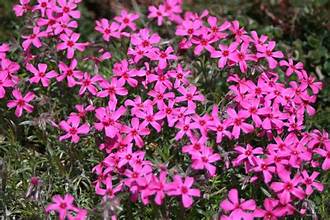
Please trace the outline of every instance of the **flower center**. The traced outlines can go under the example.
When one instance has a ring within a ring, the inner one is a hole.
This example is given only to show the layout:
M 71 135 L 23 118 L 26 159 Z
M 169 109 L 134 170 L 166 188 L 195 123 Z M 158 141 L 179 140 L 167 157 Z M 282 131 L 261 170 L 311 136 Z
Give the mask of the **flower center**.
M 66 203 L 61 203 L 60 206 L 61 209 L 66 209 L 67 205 Z
M 181 189 L 182 194 L 186 194 L 188 192 L 188 188 L 186 186 L 182 186 Z

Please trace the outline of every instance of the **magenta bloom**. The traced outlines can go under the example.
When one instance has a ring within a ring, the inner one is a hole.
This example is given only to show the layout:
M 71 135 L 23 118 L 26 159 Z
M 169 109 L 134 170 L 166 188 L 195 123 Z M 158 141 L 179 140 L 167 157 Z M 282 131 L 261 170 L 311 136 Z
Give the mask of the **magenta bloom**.
M 120 117 L 126 112 L 126 108 L 124 106 L 120 106 L 116 111 L 116 105 L 114 104 L 107 107 L 101 107 L 96 109 L 95 111 L 95 115 L 99 122 L 95 123 L 94 125 L 96 129 L 100 131 L 104 129 L 107 137 L 113 138 L 118 134 L 120 127 L 121 124 L 118 122 Z
M 79 127 L 80 121 L 78 118 L 71 118 L 71 120 L 65 121 L 61 121 L 59 125 L 60 125 L 61 129 L 65 131 L 67 133 L 59 138 L 60 141 L 70 138 L 72 143 L 78 143 L 78 142 L 80 139 L 79 135 L 82 134 L 88 134 L 90 129 L 90 126 L 86 123 L 80 126 Z
M 59 196 L 61 195 L 56 195 L 52 197 L 52 204 L 49 204 L 45 209 L 47 213 L 52 212 L 56 212 L 59 216 L 59 220 L 66 220 L 64 219 L 73 220 L 85 220 L 87 217 L 87 210 L 78 208 L 73 204 L 74 200 L 73 196 L 69 194 L 67 194 L 63 197 Z
M 81 80 L 82 81 L 77 83 L 80 85 L 81 85 L 79 92 L 79 95 L 83 95 L 87 89 L 92 95 L 96 95 L 97 94 L 97 90 L 96 86 L 99 81 L 103 80 L 103 78 L 98 75 L 96 75 L 92 77 L 91 76 L 88 72 L 84 73 L 83 79 Z
M 153 176 L 152 180 L 152 184 L 150 187 L 151 194 L 156 194 L 155 197 L 155 203 L 159 205 L 161 205 L 162 204 L 166 194 L 166 192 L 170 190 L 171 188 L 171 184 L 168 184 L 166 180 L 167 172 L 163 171 L 161 171 L 158 178 L 155 176 Z
M 277 172 L 282 182 L 273 182 L 270 187 L 276 192 L 277 192 L 281 203 L 285 205 L 286 204 L 291 202 L 292 200 L 292 195 L 300 199 L 302 199 L 305 197 L 305 193 L 299 185 L 301 184 L 301 176 L 297 175 L 292 179 L 291 180 L 290 173 L 290 172 L 283 168 L 277 170 Z
M 23 97 L 20 91 L 16 89 L 14 91 L 13 89 L 12 95 L 14 96 L 15 100 L 12 100 L 8 101 L 7 106 L 10 109 L 16 107 L 15 114 L 18 118 L 19 117 L 22 115 L 23 111 L 23 109 L 30 113 L 33 111 L 33 106 L 28 103 L 33 100 L 35 96 L 33 92 L 29 92 Z
M 100 187 L 100 184 L 97 184 L 95 188 L 96 194 L 99 195 L 103 196 L 106 200 L 108 199 L 112 199 L 114 198 L 116 193 L 120 192 L 122 188 L 122 184 L 120 184 L 113 188 L 112 179 L 111 177 L 107 177 L 103 182 L 105 186 L 105 189 Z
M 228 110 L 227 108 L 228 120 L 232 126 L 233 124 L 232 134 L 235 139 L 239 139 L 238 138 L 240 135 L 241 130 L 245 133 L 249 133 L 253 131 L 254 129 L 252 125 L 245 122 L 245 120 L 249 117 L 249 113 L 246 111 L 244 111 L 242 110 L 237 113 L 236 112 L 234 109 L 230 108 Z
M 210 175 L 211 176 L 215 176 L 216 171 L 216 167 L 212 164 L 210 164 L 220 160 L 220 155 L 216 153 L 213 153 L 213 152 L 212 148 L 207 147 L 203 147 L 201 151 L 192 151 L 191 156 L 192 154 L 192 168 L 199 170 L 202 169 L 206 169 Z
M 131 143 L 133 139 L 134 140 L 136 145 L 141 148 L 144 144 L 143 140 L 141 137 L 141 136 L 145 136 L 149 134 L 150 132 L 148 128 L 147 129 L 145 124 L 140 124 L 140 123 L 139 119 L 134 117 L 131 121 L 131 127 L 127 126 L 124 126 L 122 129 L 123 132 L 127 134 L 125 140 L 127 143 Z
M 72 33 L 71 36 L 70 36 L 66 34 L 62 34 L 61 33 L 60 38 L 63 42 L 58 44 L 57 46 L 57 50 L 67 50 L 67 57 L 68 59 L 72 59 L 74 56 L 75 50 L 84 51 L 87 44 L 85 43 L 77 43 L 78 40 L 80 36 L 80 34 L 76 33 Z
M 286 214 L 286 209 L 280 206 L 279 201 L 271 198 L 267 198 L 264 200 L 263 207 L 264 205 L 264 210 L 259 208 L 255 211 L 255 217 L 263 218 L 265 220 L 276 220 Z
M 281 60 L 280 62 L 280 66 L 287 66 L 286 75 L 291 77 L 292 73 L 296 73 L 298 76 L 302 74 L 301 71 L 302 71 L 304 67 L 302 62 L 297 62 L 299 63 L 294 64 L 293 59 L 289 59 L 288 61 L 284 60 Z
M 103 34 L 103 38 L 105 41 L 109 41 L 110 39 L 110 37 L 116 38 L 120 38 L 120 32 L 119 27 L 120 27 L 118 23 L 115 22 L 109 23 L 109 20 L 103 18 L 102 20 L 96 21 L 96 25 L 95 30 Z
M 128 27 L 134 31 L 136 30 L 136 24 L 133 22 L 139 18 L 139 15 L 135 13 L 129 13 L 125 10 L 121 10 L 120 15 L 121 16 L 117 16 L 113 19 L 116 20 L 120 25 L 120 29 L 122 30 Z
M 168 12 L 167 14 L 166 9 L 164 5 L 160 5 L 158 8 L 155 6 L 149 6 L 148 9 L 149 11 L 148 18 L 156 18 L 157 20 L 157 25 L 160 26 L 163 24 L 164 17 L 166 17 L 168 16 Z
M 260 58 L 266 58 L 266 59 L 268 62 L 269 68 L 274 69 L 277 65 L 278 62 L 273 58 L 283 58 L 284 56 L 282 52 L 280 51 L 273 51 L 276 45 L 277 44 L 273 41 L 271 41 L 266 45 L 257 45 L 257 51 L 258 49 L 257 57 Z
M 12 87 L 16 84 L 13 81 L 8 79 L 8 74 L 5 72 L 0 72 L 0 98 L 1 100 L 4 96 L 5 97 L 6 92 L 5 88 L 8 87 Z
M 167 50 L 163 51 L 162 51 L 158 49 L 152 52 L 147 55 L 150 59 L 159 61 L 158 66 L 159 69 L 165 69 L 167 66 L 167 61 L 174 60 L 178 59 L 177 58 L 177 56 L 171 53 L 175 52 L 171 46 L 165 49 Z
M 223 68 L 226 66 L 228 59 L 228 58 L 233 56 L 237 49 L 238 45 L 236 42 L 232 43 L 228 46 L 220 44 L 219 45 L 220 52 L 215 50 L 211 52 L 211 57 L 214 58 L 219 58 L 218 65 L 219 68 Z
M 182 96 L 177 97 L 176 100 L 178 102 L 182 102 L 187 101 L 188 107 L 188 109 L 193 110 L 197 107 L 196 106 L 195 101 L 203 102 L 205 99 L 203 95 L 201 95 L 196 86 L 192 85 L 190 87 L 186 88 L 182 86 L 177 89 L 182 95 Z
M 50 79 L 57 77 L 58 75 L 54 70 L 47 72 L 47 64 L 41 63 L 39 64 L 38 65 L 38 69 L 37 69 L 31 64 L 27 64 L 27 67 L 26 65 L 27 70 L 33 73 L 34 75 L 33 77 L 28 80 L 32 83 L 38 84 L 41 80 L 43 87 L 48 87 L 50 82 Z
M 78 7 L 77 6 L 77 4 L 75 4 L 75 1 L 69 0 L 57 0 L 59 7 L 56 8 L 56 11 L 60 14 L 65 18 L 69 18 L 71 17 L 77 19 L 81 18 L 80 17 L 80 11 L 75 9 Z
M 203 51 L 205 49 L 210 53 L 214 51 L 214 47 L 211 44 L 217 41 L 217 39 L 213 36 L 209 34 L 203 33 L 201 37 L 199 38 L 192 38 L 192 40 L 191 40 L 193 44 L 196 44 L 196 46 L 194 50 L 194 54 L 197 56 L 199 56 Z
M 229 58 L 236 63 L 238 63 L 241 71 L 244 73 L 248 72 L 247 71 L 247 61 L 255 61 L 255 58 L 253 54 L 250 54 L 248 49 L 249 45 L 248 43 L 243 43 L 241 46 L 240 50 L 239 50 L 235 53 L 229 55 Z
M 32 10 L 32 6 L 29 5 L 30 1 L 31 0 L 20 0 L 20 4 L 18 4 L 14 5 L 13 9 L 15 13 L 16 16 L 18 17 L 22 16 L 27 12 Z
M 255 201 L 251 199 L 246 201 L 243 199 L 239 199 L 238 193 L 237 189 L 231 189 L 228 194 L 228 198 L 221 202 L 220 206 L 226 213 L 230 213 L 229 217 L 232 219 L 236 219 L 249 220 L 253 219 L 253 213 L 256 209 L 256 205 Z
M 253 148 L 249 143 L 248 145 L 247 143 L 246 148 L 244 148 L 240 146 L 236 146 L 235 149 L 239 154 L 239 156 L 234 160 L 234 164 L 240 165 L 242 162 L 249 162 L 250 165 L 255 166 L 256 164 L 257 157 L 255 156 L 258 155 L 263 154 L 263 150 L 261 147 Z
M 71 63 L 69 66 L 62 62 L 60 62 L 59 67 L 61 73 L 57 78 L 58 81 L 62 81 L 66 78 L 68 83 L 68 87 L 72 87 L 79 83 L 77 81 L 77 80 L 81 80 L 83 77 L 83 75 L 81 71 L 80 70 L 76 70 L 78 63 L 76 59 L 72 59 Z
M 194 178 L 192 177 L 187 177 L 183 180 L 180 175 L 175 175 L 174 178 L 174 182 L 172 183 L 170 188 L 172 188 L 168 191 L 168 195 L 181 195 L 182 201 L 184 207 L 187 208 L 191 207 L 193 201 L 192 197 L 200 197 L 200 193 L 201 194 L 199 189 L 191 188 L 194 182 Z
M 32 43 L 36 48 L 40 48 L 42 45 L 42 44 L 39 38 L 46 37 L 47 35 L 47 33 L 43 31 L 40 31 L 40 27 L 37 26 L 33 28 L 33 33 L 30 35 L 26 36 L 22 36 L 23 39 L 25 39 L 23 43 L 22 42 L 22 46 L 24 50 L 24 51 L 28 50 L 28 49 Z
M 313 188 L 314 188 L 321 192 L 321 190 L 322 192 L 324 187 L 323 184 L 319 183 L 320 182 L 315 182 L 315 179 L 318 177 L 319 173 L 320 172 L 315 172 L 315 171 L 309 176 L 306 170 L 305 169 L 302 173 L 303 183 L 305 184 L 306 188 L 305 192 L 308 196 L 312 194 L 313 192 Z
M 71 210 L 76 211 L 78 211 L 78 209 L 73 205 L 74 199 L 73 195 L 67 194 L 63 197 L 59 196 L 61 195 L 56 195 L 52 197 L 52 202 L 54 202 L 46 207 L 46 212 L 54 211 L 58 213 L 59 214 L 59 218 L 60 220 L 64 220 Z

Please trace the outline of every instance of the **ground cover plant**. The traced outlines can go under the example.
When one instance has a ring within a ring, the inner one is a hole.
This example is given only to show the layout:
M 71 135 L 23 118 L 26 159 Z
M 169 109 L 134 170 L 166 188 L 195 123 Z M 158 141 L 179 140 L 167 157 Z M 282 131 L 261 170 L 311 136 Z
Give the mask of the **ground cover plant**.
M 14 14 L 21 20 L 20 35 L 0 45 L 0 90 L 2 121 L 1 162 L 2 214 L 10 218 L 107 219 L 246 219 L 317 218 L 319 209 L 316 205 L 323 191 L 330 165 L 329 152 L 330 143 L 326 130 L 307 127 L 306 120 L 318 113 L 313 106 L 324 84 L 305 69 L 303 63 L 286 54 L 284 49 L 277 47 L 276 40 L 252 30 L 248 31 L 238 21 L 215 16 L 206 9 L 198 12 L 183 10 L 181 0 L 168 0 L 156 5 L 149 5 L 145 12 L 123 9 L 112 19 L 101 18 L 96 20 L 91 38 L 81 35 L 81 13 L 79 9 L 80 0 L 22 0 L 13 7 Z

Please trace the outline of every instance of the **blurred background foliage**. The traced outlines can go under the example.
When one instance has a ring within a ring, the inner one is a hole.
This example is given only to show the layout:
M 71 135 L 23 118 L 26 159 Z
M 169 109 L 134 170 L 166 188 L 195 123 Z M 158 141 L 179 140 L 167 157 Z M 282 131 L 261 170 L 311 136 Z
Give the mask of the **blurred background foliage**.
M 26 121 L 24 126 L 20 126 L 11 112 L 6 111 L 5 105 L 0 105 L 0 215 L 23 216 L 27 219 L 38 219 L 42 216 L 45 203 L 54 194 L 69 190 L 78 199 L 78 204 L 94 210 L 96 197 L 91 182 L 91 167 L 97 163 L 103 156 L 96 150 L 97 138 L 84 140 L 74 147 L 58 143 L 56 134 L 49 135 L 46 124 L 53 119 L 49 115 L 56 116 L 56 121 L 73 110 L 69 103 L 79 103 L 78 96 L 73 100 L 68 100 L 67 106 L 57 105 L 63 109 L 52 109 L 40 100 L 38 108 L 43 108 L 50 114 L 40 115 L 32 121 Z M 324 82 L 324 87 L 319 96 L 316 104 L 317 116 L 308 119 L 307 129 L 316 128 L 330 130 L 330 5 L 330 0 L 189 0 L 185 0 L 184 9 L 200 12 L 205 9 L 209 10 L 211 14 L 216 15 L 223 19 L 237 19 L 248 30 L 253 30 L 267 35 L 272 39 L 276 40 L 283 51 L 305 64 L 305 69 Z M 83 13 L 79 29 L 85 39 L 93 39 L 94 20 L 101 17 L 111 18 L 122 8 L 128 8 L 145 13 L 149 4 L 156 4 L 160 1 L 146 0 L 84 0 L 80 8 Z M 20 34 L 19 28 L 23 21 L 15 17 L 11 9 L 16 0 L 0 0 L 0 42 L 13 41 Z M 327 190 L 316 198 L 316 206 L 321 219 L 330 219 L 330 180 L 329 175 L 324 177 Z M 31 201 L 24 197 L 29 186 L 29 178 L 34 175 L 41 177 L 44 181 L 44 187 L 41 194 L 46 198 L 37 203 Z M 155 208 L 139 209 L 137 205 L 128 204 L 126 211 L 135 216 L 155 216 Z M 206 220 L 212 218 L 210 214 L 218 208 L 219 195 L 209 199 L 212 206 L 207 210 L 199 210 Z M 195 219 L 198 214 L 189 212 L 181 214 L 184 219 Z M 53 91 L 47 91 L 44 97 L 51 95 Z M 216 179 L 212 184 L 215 188 L 218 181 L 222 181 Z

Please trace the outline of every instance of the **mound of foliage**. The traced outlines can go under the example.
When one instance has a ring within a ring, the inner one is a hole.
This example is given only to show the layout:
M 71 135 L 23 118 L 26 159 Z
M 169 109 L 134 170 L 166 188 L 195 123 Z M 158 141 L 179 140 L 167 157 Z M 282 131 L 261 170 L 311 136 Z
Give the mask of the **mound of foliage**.
M 167 0 L 159 5 L 149 6 L 147 14 L 125 10 L 111 20 L 103 18 L 95 21 L 94 39 L 84 39 L 79 32 L 79 20 L 81 16 L 78 6 L 81 0 L 21 0 L 13 9 L 17 17 L 22 17 L 21 35 L 11 41 L 0 45 L 0 97 L 4 136 L 0 143 L 5 160 L 1 164 L 3 214 L 10 217 L 27 218 L 42 218 L 56 216 L 60 219 L 115 219 L 119 218 L 140 219 L 202 219 L 278 219 L 288 217 L 318 218 L 314 200 L 325 189 L 322 180 L 330 166 L 330 142 L 326 130 L 305 129 L 305 120 L 317 114 L 313 106 L 323 84 L 305 70 L 304 64 L 285 54 L 268 36 L 245 30 L 237 20 L 227 20 L 214 16 L 205 10 L 200 13 L 184 11 L 180 0 Z M 17 191 L 25 191 L 26 195 L 18 195 Z

